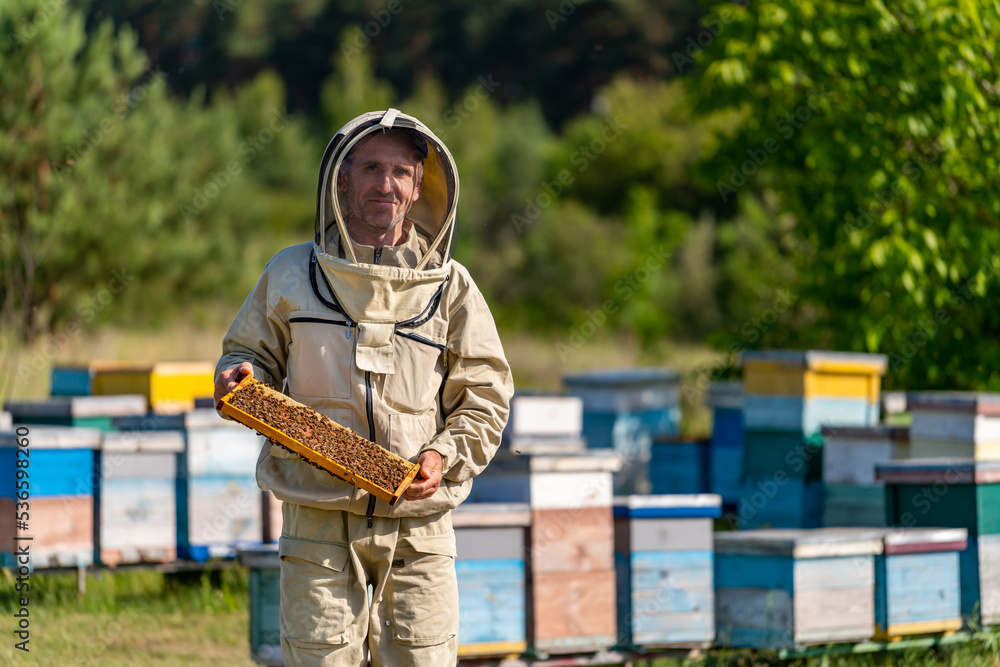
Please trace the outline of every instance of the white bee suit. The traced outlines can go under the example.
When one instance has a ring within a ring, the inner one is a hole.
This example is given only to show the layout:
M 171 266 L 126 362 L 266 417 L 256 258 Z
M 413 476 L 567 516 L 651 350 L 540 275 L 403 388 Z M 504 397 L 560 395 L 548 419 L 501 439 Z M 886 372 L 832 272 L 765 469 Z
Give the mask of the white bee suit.
M 507 419 L 513 383 L 492 315 L 466 268 L 449 257 L 460 182 L 448 149 L 418 120 L 391 110 L 362 115 L 342 128 L 327 147 L 320 170 L 315 241 L 287 248 L 272 258 L 226 335 L 218 371 L 249 361 L 257 377 L 412 462 L 430 448 L 443 456 L 443 481 L 433 497 L 417 501 L 401 500 L 393 507 L 362 490 L 313 467 L 282 448 L 265 444 L 257 463 L 257 483 L 285 502 L 279 550 L 282 560 L 282 647 L 287 665 L 365 665 L 365 636 L 374 665 L 442 667 L 455 664 L 458 606 L 454 568 L 455 542 L 449 512 L 469 495 L 473 478 L 487 466 L 497 449 Z M 378 249 L 351 241 L 337 196 L 337 174 L 345 155 L 361 137 L 390 127 L 414 130 L 428 143 L 422 187 L 404 222 L 405 243 Z M 374 589 L 370 609 L 366 592 L 369 583 Z

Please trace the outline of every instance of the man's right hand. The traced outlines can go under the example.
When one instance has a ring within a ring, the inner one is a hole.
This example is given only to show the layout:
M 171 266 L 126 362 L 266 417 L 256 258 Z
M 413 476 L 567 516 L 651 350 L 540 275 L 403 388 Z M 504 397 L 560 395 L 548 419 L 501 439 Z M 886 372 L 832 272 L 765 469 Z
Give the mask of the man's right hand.
M 242 362 L 240 365 L 231 367 L 220 372 L 215 384 L 214 398 L 217 405 L 222 398 L 235 388 L 245 376 L 254 376 L 253 367 L 250 362 Z

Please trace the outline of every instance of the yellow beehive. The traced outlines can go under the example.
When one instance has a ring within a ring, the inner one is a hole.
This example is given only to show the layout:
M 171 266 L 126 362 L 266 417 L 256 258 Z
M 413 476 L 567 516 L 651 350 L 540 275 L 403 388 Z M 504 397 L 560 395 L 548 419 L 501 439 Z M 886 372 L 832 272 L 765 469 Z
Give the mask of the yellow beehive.
M 96 395 L 139 394 L 146 396 L 151 411 L 161 414 L 176 414 L 193 410 L 196 398 L 213 396 L 215 365 L 210 362 L 116 362 L 98 361 L 91 364 L 92 378 L 92 393 Z
M 881 378 L 886 369 L 885 356 L 830 352 L 810 351 L 803 352 L 745 353 L 743 370 L 744 376 L 744 394 L 751 395 L 801 396 L 807 400 L 820 397 L 865 398 L 871 403 L 877 403 L 879 399 Z

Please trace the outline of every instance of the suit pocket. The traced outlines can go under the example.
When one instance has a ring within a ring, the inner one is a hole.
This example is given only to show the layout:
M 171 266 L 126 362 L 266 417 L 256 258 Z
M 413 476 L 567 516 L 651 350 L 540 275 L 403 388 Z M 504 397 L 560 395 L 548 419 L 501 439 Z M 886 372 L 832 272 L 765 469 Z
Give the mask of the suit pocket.
M 454 560 L 454 536 L 412 536 L 397 546 L 390 571 L 389 584 L 391 595 L 390 604 L 395 642 L 402 645 L 418 647 L 442 644 L 457 635 L 459 618 L 457 579 Z
M 351 569 L 348 564 L 349 551 L 346 545 L 315 542 L 292 538 L 282 535 L 279 540 L 280 572 L 280 628 L 282 637 L 299 643 L 319 645 L 339 645 L 347 642 L 347 630 L 353 617 L 349 601 L 351 597 Z
M 429 442 L 436 432 L 436 417 L 432 414 L 417 414 L 391 413 L 390 418 L 390 451 L 409 461 L 416 462 L 417 455 L 422 447 Z
M 290 340 L 288 352 L 287 378 L 289 395 L 297 400 L 308 399 L 320 399 L 303 401 L 315 406 L 322 405 L 322 399 L 344 399 L 352 397 L 354 335 L 345 318 L 336 314 L 296 311 L 289 314 Z

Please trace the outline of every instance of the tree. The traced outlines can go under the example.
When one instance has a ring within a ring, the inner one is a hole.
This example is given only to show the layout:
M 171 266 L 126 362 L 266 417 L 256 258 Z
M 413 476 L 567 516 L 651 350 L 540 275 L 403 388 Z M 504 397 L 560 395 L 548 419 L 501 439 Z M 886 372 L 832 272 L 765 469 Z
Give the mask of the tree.
M 780 212 L 793 216 L 797 247 L 796 307 L 815 314 L 814 324 L 796 333 L 799 345 L 889 354 L 888 384 L 908 388 L 1000 388 L 1000 351 L 993 339 L 1000 326 L 1000 197 L 1000 62 L 1000 7 L 994 3 L 943 1 L 866 3 L 779 0 L 743 7 L 724 2 L 713 7 L 704 21 L 716 36 L 695 56 L 700 69 L 688 82 L 702 112 L 736 109 L 745 114 L 746 123 L 728 139 L 719 157 L 704 166 L 714 177 L 719 198 L 728 200 L 770 187 L 778 195 Z
M 0 329 L 6 342 L 0 395 L 7 394 L 20 374 L 35 373 L 75 334 L 111 322 L 130 325 L 162 322 L 189 305 L 242 297 L 258 273 L 265 249 L 254 243 L 273 215 L 268 189 L 287 188 L 290 175 L 302 174 L 298 166 L 307 162 L 299 146 L 296 124 L 285 116 L 281 84 L 259 79 L 234 101 L 222 95 L 207 105 L 200 93 L 183 103 L 168 96 L 163 73 L 150 68 L 131 31 L 105 22 L 87 36 L 82 15 L 65 5 L 37 0 L 14 0 L 0 16 L 0 72 L 0 214 Z M 11 351 L 42 336 L 48 336 L 50 355 L 17 365 Z M 288 163 L 277 174 L 265 168 L 265 152 Z M 312 194 L 304 210 L 311 230 Z M 302 186 L 309 193 L 313 179 L 311 169 Z

